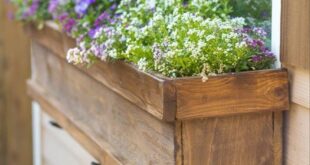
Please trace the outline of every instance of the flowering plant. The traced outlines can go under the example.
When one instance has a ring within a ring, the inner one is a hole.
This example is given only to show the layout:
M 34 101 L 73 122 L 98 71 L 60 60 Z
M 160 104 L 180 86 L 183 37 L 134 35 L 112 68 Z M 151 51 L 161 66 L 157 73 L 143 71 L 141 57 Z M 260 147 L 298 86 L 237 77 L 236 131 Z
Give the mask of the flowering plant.
M 18 9 L 15 15 L 17 19 L 28 21 L 35 21 L 42 27 L 44 21 L 50 19 L 50 15 L 48 11 L 46 9 L 48 5 L 49 0 L 11 0 L 17 7 L 18 5 Z
M 117 60 L 123 60 L 135 64 L 140 70 L 156 72 L 171 77 L 194 76 L 200 75 L 206 80 L 208 75 L 219 74 L 229 72 L 237 72 L 251 70 L 266 69 L 271 67 L 275 60 L 274 56 L 265 45 L 265 41 L 267 34 L 262 28 L 256 27 L 249 27 L 245 19 L 238 17 L 233 18 L 232 12 L 233 8 L 227 0 L 114 0 L 33 0 L 33 2 L 37 1 L 41 4 L 40 8 L 46 8 L 49 13 L 44 19 L 51 17 L 58 22 L 64 31 L 71 36 L 77 39 L 77 47 L 69 50 L 67 54 L 67 58 L 69 62 L 77 64 L 82 63 L 91 64 L 98 59 L 110 61 Z M 28 9 L 22 9 L 19 11 L 26 11 L 30 8 L 32 3 L 28 3 Z M 28 20 L 35 20 L 32 16 L 25 19 Z M 35 15 L 40 15 L 39 9 Z

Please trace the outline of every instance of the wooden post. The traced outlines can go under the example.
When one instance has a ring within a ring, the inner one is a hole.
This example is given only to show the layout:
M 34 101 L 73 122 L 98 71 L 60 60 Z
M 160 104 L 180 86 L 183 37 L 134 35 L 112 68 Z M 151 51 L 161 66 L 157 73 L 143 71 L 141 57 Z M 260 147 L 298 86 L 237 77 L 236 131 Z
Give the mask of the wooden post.
M 6 1 L 0 1 L 0 21 L 1 19 L 0 28 L 0 165 L 32 165 L 32 160 L 31 119 L 31 107 L 30 100 L 26 94 L 26 80 L 30 74 L 30 48 L 29 41 L 22 30 L 22 26 L 14 21 L 8 19 L 6 14 L 10 11 L 11 7 Z

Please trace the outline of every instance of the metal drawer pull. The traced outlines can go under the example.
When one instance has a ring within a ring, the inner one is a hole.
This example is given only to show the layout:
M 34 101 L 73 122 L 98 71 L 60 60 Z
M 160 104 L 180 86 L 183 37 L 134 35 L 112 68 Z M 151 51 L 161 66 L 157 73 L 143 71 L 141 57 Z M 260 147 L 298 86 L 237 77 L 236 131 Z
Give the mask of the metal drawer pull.
M 50 121 L 49 123 L 53 126 L 59 129 L 63 129 L 62 128 L 58 123 L 54 121 Z
M 96 162 L 92 161 L 94 162 L 91 162 L 91 165 L 100 165 L 100 163 Z

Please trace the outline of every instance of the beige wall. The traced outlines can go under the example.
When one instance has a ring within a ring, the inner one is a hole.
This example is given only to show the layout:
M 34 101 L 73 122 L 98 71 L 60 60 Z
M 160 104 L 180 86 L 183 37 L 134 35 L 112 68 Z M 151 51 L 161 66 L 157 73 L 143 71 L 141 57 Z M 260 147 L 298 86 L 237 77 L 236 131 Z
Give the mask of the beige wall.
M 310 139 L 309 130 L 310 119 L 309 100 L 310 100 L 309 95 L 310 55 L 310 0 L 281 0 L 281 53 L 281 63 L 289 69 L 290 83 L 291 107 L 289 111 L 285 113 L 284 128 L 284 164 L 289 165 L 309 165 L 310 163 L 309 143 Z
M 299 69 L 301 68 L 294 68 L 289 66 L 285 66 L 289 69 L 290 80 L 291 86 L 291 106 L 290 111 L 285 113 L 284 128 L 284 165 L 310 165 L 309 153 L 310 143 L 309 144 L 310 139 L 309 130 L 310 120 L 309 99 L 310 101 L 309 94 L 309 70 Z

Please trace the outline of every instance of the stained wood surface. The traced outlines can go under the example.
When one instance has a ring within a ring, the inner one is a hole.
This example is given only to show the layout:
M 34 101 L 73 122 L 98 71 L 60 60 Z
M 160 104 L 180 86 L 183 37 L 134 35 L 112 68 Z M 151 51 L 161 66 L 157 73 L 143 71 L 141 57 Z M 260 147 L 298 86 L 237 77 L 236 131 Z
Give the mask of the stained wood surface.
M 170 79 L 158 75 L 154 75 L 142 72 L 129 64 L 122 62 L 115 62 L 111 63 L 103 62 L 99 62 L 88 69 L 84 66 L 76 66 L 88 75 L 146 111 L 158 118 L 168 121 L 172 121 L 176 118 L 180 120 L 184 119 L 226 115 L 264 111 L 280 111 L 288 109 L 288 87 L 287 74 L 285 70 L 272 70 L 232 74 L 210 77 L 208 81 L 203 83 L 199 77 L 191 78 Z M 31 26 L 25 26 L 28 33 L 39 43 L 50 49 L 54 54 L 59 56 L 64 59 L 67 49 L 76 45 L 72 39 L 65 36 L 60 32 L 54 26 L 47 26 L 42 32 Z
M 310 129 L 310 112 L 309 108 L 306 108 L 297 104 L 292 103 L 291 106 L 290 111 L 286 112 L 285 116 L 284 139 L 284 164 L 287 165 L 309 165 L 310 159 L 309 154 L 310 156 L 310 143 L 309 139 L 310 135 L 309 131 Z
M 37 101 L 45 112 L 51 116 L 60 124 L 63 129 L 67 130 L 69 134 L 73 137 L 91 154 L 98 160 L 103 164 L 116 165 L 120 164 L 120 163 L 112 154 L 110 150 L 108 147 L 102 148 L 95 142 L 83 131 L 79 128 L 69 119 L 62 113 L 57 110 L 59 109 L 63 109 L 63 107 L 55 100 L 48 95 L 45 90 L 35 83 L 30 81 L 28 83 L 28 92 L 31 97 Z
M 7 14 L 12 10 L 12 6 L 6 1 L 0 1 L 0 63 L 0 139 L 0 165 L 32 165 L 32 150 L 31 107 L 30 100 L 26 93 L 26 80 L 30 74 L 30 49 L 28 37 L 26 37 L 21 25 L 21 24 L 8 19 Z
M 183 141 L 182 136 L 182 121 L 176 121 L 175 124 L 175 136 L 174 134 L 175 138 L 175 164 L 178 165 L 183 165 L 183 144 L 182 139 Z
M 303 69 L 309 69 L 310 61 L 310 4 L 310 0 L 282 0 L 282 4 L 281 35 L 281 62 Z
M 33 73 L 32 82 L 34 82 L 44 90 L 41 95 L 42 98 L 46 98 L 47 102 L 55 107 L 54 111 L 58 111 L 68 118 L 71 122 L 85 134 L 102 149 L 109 148 L 112 154 L 123 164 L 174 164 L 174 125 L 161 121 L 130 102 L 100 83 L 90 77 L 54 54 L 38 44 L 33 43 L 33 57 L 32 59 L 34 72 Z M 74 131 L 68 129 L 69 133 Z M 50 100 L 53 100 L 53 104 Z
M 264 71 L 250 72 L 245 72 L 237 74 L 232 74 L 210 77 L 208 81 L 202 83 L 201 79 L 185 78 L 178 79 L 174 82 L 176 83 L 177 111 L 176 118 L 181 120 L 186 119 L 207 117 L 229 115 L 253 112 L 272 111 L 279 111 L 288 110 L 289 106 L 287 70 L 262 70 Z
M 5 121 L 5 95 L 4 76 L 3 77 L 4 69 L 4 39 L 4 34 L 2 29 L 4 28 L 3 24 L 1 22 L 0 27 L 0 165 L 3 165 L 5 162 L 6 153 L 5 150 L 5 142 L 6 138 L 5 133 L 5 126 L 6 128 Z M 5 13 L 2 6 L 2 2 L 0 2 L 0 20 L 3 20 L 5 17 Z
M 283 139 L 283 135 L 284 137 L 283 130 L 283 112 L 277 112 L 273 113 L 273 147 L 274 165 L 283 165 L 283 144 L 284 146 Z
M 187 165 L 233 165 L 268 165 L 273 164 L 274 160 L 273 155 L 273 117 L 272 112 L 268 112 L 264 113 L 254 113 L 235 116 L 188 120 L 182 122 L 182 130 L 183 148 L 184 164 Z
M 98 161 L 92 156 L 78 143 L 63 129 L 55 127 L 56 126 L 51 125 L 51 122 L 57 122 L 49 116 L 43 112 L 41 116 L 41 132 L 42 139 L 41 137 L 42 157 L 42 164 L 47 165 L 61 165 L 59 164 L 68 165 L 91 165 L 92 161 L 98 163 Z
M 86 66 L 75 66 L 77 67 L 86 73 L 91 77 L 108 87 L 125 98 L 156 117 L 163 120 L 172 121 L 175 119 L 175 104 L 174 89 L 172 85 L 168 80 L 142 72 L 128 64 L 121 62 L 115 62 L 111 63 L 103 62 L 99 62 L 88 69 Z M 33 39 L 51 50 L 54 54 L 59 56 L 65 60 L 67 50 L 75 46 L 74 40 L 66 36 L 62 33 L 56 30 L 53 24 L 50 23 L 41 31 L 32 26 L 26 26 L 25 29 L 31 35 Z

